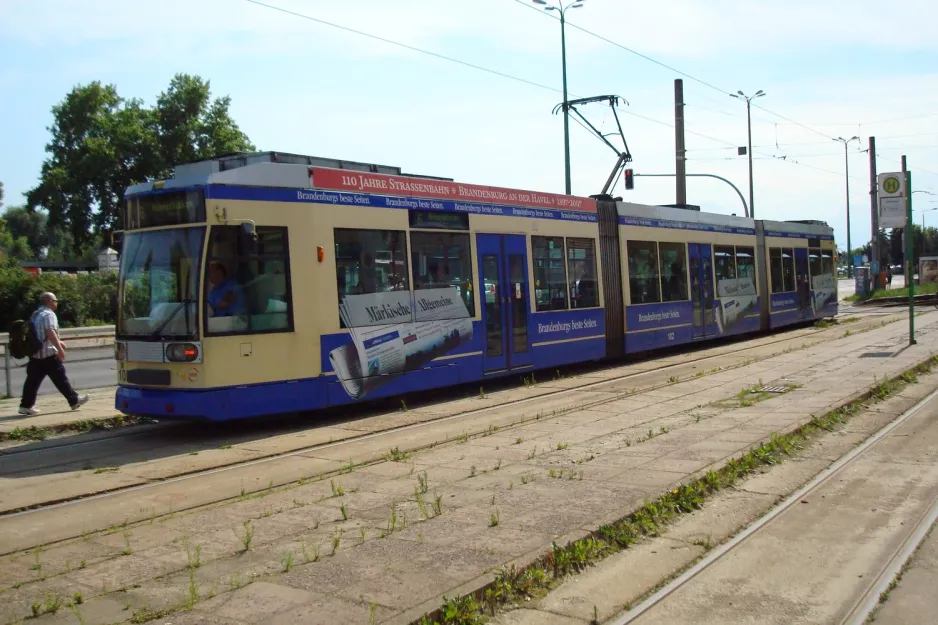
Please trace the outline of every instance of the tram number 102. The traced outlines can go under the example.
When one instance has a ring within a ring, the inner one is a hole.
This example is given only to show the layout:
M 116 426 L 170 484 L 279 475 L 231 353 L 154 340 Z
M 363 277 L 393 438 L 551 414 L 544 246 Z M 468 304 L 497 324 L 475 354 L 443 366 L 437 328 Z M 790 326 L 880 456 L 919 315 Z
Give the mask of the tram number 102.
M 669 341 L 673 341 L 675 337 L 675 333 L 673 332 L 669 332 L 667 335 L 667 340 Z

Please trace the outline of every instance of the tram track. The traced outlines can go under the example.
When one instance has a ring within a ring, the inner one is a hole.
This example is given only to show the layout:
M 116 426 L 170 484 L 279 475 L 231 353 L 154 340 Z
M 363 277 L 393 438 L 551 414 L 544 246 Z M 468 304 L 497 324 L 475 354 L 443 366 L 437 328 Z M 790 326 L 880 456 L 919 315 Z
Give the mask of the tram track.
M 352 435 L 339 441 L 309 445 L 245 460 L 221 464 L 200 470 L 182 471 L 128 486 L 101 489 L 52 501 L 38 502 L 32 505 L 13 509 L 0 510 L 0 520 L 13 516 L 41 511 L 50 507 L 111 495 L 153 485 L 170 483 L 179 479 L 190 479 L 280 459 L 329 448 L 337 444 L 346 444 L 369 439 L 378 436 L 484 414 L 546 400 L 554 400 L 644 377 L 657 375 L 663 377 L 681 368 L 691 367 L 718 359 L 735 360 L 729 367 L 742 365 L 739 358 L 749 352 L 788 342 L 796 343 L 827 331 L 831 336 L 827 340 L 839 339 L 827 329 L 794 330 L 795 335 L 765 341 L 733 350 L 734 344 L 705 348 L 707 352 L 715 349 L 721 352 L 592 382 L 585 382 L 574 388 L 558 389 L 524 398 L 506 401 L 490 406 L 460 412 L 442 417 L 430 417 L 420 422 L 358 435 Z M 136 443 L 152 447 L 154 434 L 191 434 L 191 430 L 180 423 L 171 422 L 164 424 L 145 426 L 148 430 L 117 433 L 82 441 L 70 441 L 66 437 L 58 444 L 32 446 L 28 449 L 10 449 L 0 453 L 0 464 L 15 464 L 19 469 L 0 472 L 0 477 L 16 477 L 18 473 L 104 461 L 132 454 L 135 450 L 124 448 L 114 452 L 106 451 L 98 456 L 88 455 L 82 456 L 80 461 L 62 462 L 57 459 L 62 451 L 110 444 L 119 439 L 126 445 Z M 199 450 L 232 438 L 230 433 L 222 433 L 218 439 L 199 440 Z M 179 454 L 191 453 L 185 443 L 170 440 L 162 448 L 180 445 Z M 665 382 L 647 386 L 638 390 L 638 394 L 650 392 L 673 382 Z M 293 422 L 294 430 L 273 434 L 288 435 L 310 429 L 304 425 Z M 878 321 L 850 326 L 858 331 L 875 327 L 882 322 Z M 315 424 L 317 428 L 331 425 L 342 426 L 341 422 L 327 421 Z M 772 351 L 757 360 L 765 360 L 782 352 Z M 646 364 L 653 361 L 626 364 L 626 367 Z M 588 408 L 591 403 L 575 406 L 579 409 Z M 253 437 L 235 444 L 247 443 L 257 439 Z M 387 415 L 377 414 L 365 418 L 380 418 Z M 604 398 L 597 403 L 615 400 Z M 601 372 L 609 367 L 598 367 Z M 256 423 L 247 427 L 265 425 Z M 211 428 L 211 434 L 215 434 L 216 428 Z M 30 457 L 35 464 L 30 466 Z M 164 425 L 172 429 L 165 430 Z
M 83 433 L 60 436 L 28 445 L 21 445 L 0 449 L 0 463 L 6 458 L 38 456 L 65 449 L 91 446 L 120 439 L 151 438 L 154 430 L 158 432 L 166 428 L 193 427 L 200 423 L 166 420 L 149 423 L 123 427 L 111 431 Z M 745 346 L 731 352 L 727 351 L 717 354 L 703 356 L 653 370 L 644 370 L 605 380 L 584 383 L 579 389 L 585 389 L 597 385 L 616 382 L 657 371 L 703 362 L 726 356 L 764 348 L 775 344 L 811 337 L 824 332 L 830 328 L 798 328 L 788 332 L 794 332 L 797 336 L 784 336 L 755 345 Z M 653 357 L 632 363 L 614 364 L 607 362 L 581 372 L 587 374 L 592 372 L 637 365 L 672 356 L 668 354 L 656 353 Z M 866 323 L 860 322 L 850 326 L 864 332 L 881 324 L 881 320 L 877 318 Z M 704 351 L 734 347 L 738 342 L 729 342 L 717 346 L 705 345 L 699 347 Z M 246 423 L 252 426 L 271 427 L 270 421 L 253 420 L 236 424 Z M 342 424 L 342 420 L 332 419 L 315 423 L 316 427 Z M 577 389 L 560 389 L 550 393 L 540 394 L 537 398 L 566 393 Z M 507 402 L 483 409 L 490 410 L 510 405 L 515 402 Z M 304 423 L 294 431 L 307 430 L 309 424 Z M 362 418 L 370 418 L 381 414 L 368 414 L 367 409 Z M 287 431 L 274 431 L 270 434 L 289 434 L 295 432 Z M 213 433 L 218 429 L 209 424 L 205 425 Z M 453 416 L 474 413 L 470 410 Z M 0 477 L 9 474 L 0 469 Z M 291 417 L 275 419 L 282 422 Z M 101 458 L 92 457 L 87 460 L 96 460 Z M 420 410 L 419 404 L 413 409 Z M 570 370 L 568 366 L 560 370 Z M 832 337 L 827 340 L 833 340 L 839 337 Z M 654 389 L 642 389 L 643 392 Z M 297 425 L 294 421 L 288 425 Z
M 745 353 L 788 342 L 797 343 L 826 332 L 831 336 L 824 341 L 839 338 L 839 328 L 794 330 L 794 335 L 760 341 L 756 344 L 734 349 L 735 343 L 704 348 L 721 352 L 592 382 L 585 382 L 573 388 L 560 389 L 440 417 L 431 416 L 419 422 L 346 437 L 340 440 L 303 446 L 285 451 L 189 471 L 182 470 L 162 476 L 140 479 L 140 483 L 101 488 L 0 511 L 0 520 L 26 515 L 128 493 L 272 462 L 373 439 L 383 436 L 425 428 L 455 420 L 488 414 L 546 400 L 552 402 L 588 391 L 602 391 L 602 388 L 654 375 L 666 380 L 637 389 L 635 395 L 641 395 L 672 384 L 673 373 L 682 368 L 696 368 L 698 364 L 721 359 L 731 361 L 718 369 L 725 370 L 767 359 L 784 352 L 776 350 L 755 359 L 747 358 Z M 126 445 L 152 446 L 153 429 L 101 437 L 85 441 L 65 441 L 59 445 L 42 445 L 37 448 L 7 450 L 0 454 L 0 467 L 8 462 L 21 468 L 19 473 L 81 464 L 88 466 L 97 461 L 133 454 L 135 450 L 108 450 L 107 446 L 119 438 Z M 96 445 L 103 445 L 100 455 L 82 456 L 82 460 L 64 463 L 53 461 L 46 465 L 41 462 L 51 452 L 58 456 L 63 449 L 73 449 Z M 575 405 L 574 409 L 584 409 L 621 398 L 617 395 Z M 882 321 L 878 320 L 850 325 L 853 330 L 862 331 L 879 326 Z M 187 453 L 186 442 L 170 441 L 163 449 L 179 444 L 178 456 Z M 186 434 L 185 424 L 169 423 L 172 433 Z M 210 448 L 219 440 L 207 441 L 199 440 L 200 449 Z M 276 433 L 283 436 L 310 430 L 304 426 L 291 432 Z M 17 477 L 18 470 L 0 473 L 0 477 Z M 27 461 L 31 456 L 41 461 L 30 468 Z M 317 429 L 342 423 L 317 423 Z M 644 361 L 623 366 L 643 365 L 654 361 Z M 222 434 L 223 439 L 230 440 L 231 434 Z M 379 418 L 391 416 L 378 414 L 370 418 Z M 382 460 L 374 457 L 369 463 Z M 598 367 L 601 372 L 609 367 Z M 159 426 L 143 426 L 151 429 Z
M 637 622 L 643 623 L 655 607 L 664 603 L 716 565 L 728 563 L 728 558 L 757 538 L 763 532 L 773 530 L 785 521 L 785 514 L 797 508 L 797 504 L 820 500 L 815 497 L 836 480 L 843 480 L 863 460 L 876 452 L 888 437 L 938 399 L 938 390 L 935 390 L 878 430 L 856 447 L 833 463 L 800 488 L 781 501 L 765 515 L 726 542 L 715 548 L 695 564 L 624 613 L 606 622 L 605 625 L 627 625 Z M 938 497 L 909 524 L 899 524 L 904 527 L 901 540 L 874 574 L 860 596 L 851 601 L 844 614 L 838 617 L 836 623 L 858 625 L 865 624 L 880 602 L 882 594 L 889 589 L 904 565 L 938 520 Z

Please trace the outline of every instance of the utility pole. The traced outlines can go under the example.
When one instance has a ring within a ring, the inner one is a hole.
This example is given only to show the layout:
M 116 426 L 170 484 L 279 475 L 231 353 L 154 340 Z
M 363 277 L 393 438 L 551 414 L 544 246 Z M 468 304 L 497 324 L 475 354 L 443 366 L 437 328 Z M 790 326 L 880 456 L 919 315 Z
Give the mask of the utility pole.
M 907 168 L 906 156 L 902 154 L 901 161 L 901 167 L 905 180 L 906 207 L 907 215 L 905 232 L 906 236 L 906 282 L 908 290 L 909 306 L 909 344 L 912 345 L 916 344 L 914 329 L 914 294 L 913 273 L 912 266 L 914 254 L 913 246 L 914 242 L 913 229 L 912 205 L 911 173 Z
M 564 137 L 565 169 L 565 193 L 571 196 L 571 174 L 570 157 L 569 124 L 568 97 L 565 40 L 565 12 L 562 7 L 559 11 L 560 15 L 562 47 L 563 103 Z
M 871 223 L 872 241 L 871 245 L 873 258 L 877 263 L 881 263 L 883 259 L 883 254 L 879 244 L 878 196 L 877 174 L 877 170 L 875 146 L 875 137 L 870 136 L 868 145 L 870 172 Z M 884 284 L 881 288 L 885 288 Z
M 857 135 L 847 139 L 840 137 L 833 140 L 843 142 L 845 153 L 845 171 L 846 193 L 846 216 L 847 238 L 847 268 L 848 278 L 853 276 L 853 263 L 851 243 L 851 236 L 849 186 L 849 162 L 847 145 L 852 141 L 857 139 L 858 143 L 860 139 Z
M 687 202 L 686 175 L 686 158 L 684 124 L 684 112 L 683 83 L 682 79 L 675 79 L 674 84 L 675 114 L 676 186 L 676 204 L 684 206 Z
M 767 95 L 761 89 L 751 96 L 746 96 L 742 91 L 738 91 L 737 94 L 728 94 L 734 98 L 746 101 L 747 114 L 748 160 L 749 174 L 749 216 L 754 219 L 754 195 L 753 172 L 752 137 L 751 126 L 751 100 Z

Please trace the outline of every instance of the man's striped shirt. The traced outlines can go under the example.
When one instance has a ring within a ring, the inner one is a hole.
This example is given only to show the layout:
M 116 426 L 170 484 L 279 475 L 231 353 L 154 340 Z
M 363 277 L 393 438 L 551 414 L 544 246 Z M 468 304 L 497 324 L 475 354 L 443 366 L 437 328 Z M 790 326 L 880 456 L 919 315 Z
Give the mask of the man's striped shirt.
M 31 357 L 41 359 L 51 357 L 57 355 L 57 350 L 52 341 L 47 338 L 47 330 L 52 329 L 58 334 L 59 327 L 56 314 L 49 307 L 42 306 L 37 310 L 32 319 L 33 326 L 35 330 L 37 338 L 42 342 L 42 348 Z

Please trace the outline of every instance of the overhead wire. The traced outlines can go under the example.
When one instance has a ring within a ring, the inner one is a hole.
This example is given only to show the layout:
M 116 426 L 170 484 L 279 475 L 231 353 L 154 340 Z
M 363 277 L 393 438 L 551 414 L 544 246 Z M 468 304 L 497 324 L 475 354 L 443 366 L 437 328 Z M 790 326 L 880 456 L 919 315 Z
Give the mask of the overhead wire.
M 357 35 L 442 60 L 556 93 L 563 93 L 560 89 L 477 64 L 393 40 L 282 7 L 257 0 L 244 0 L 254 5 Z M 730 93 L 714 85 L 592 31 L 571 23 L 566 24 L 571 27 L 697 83 L 724 94 Z M 804 129 L 829 139 L 833 137 L 764 107 L 752 104 L 756 108 Z M 764 154 L 760 155 L 765 157 L 792 163 L 825 172 L 843 176 L 844 174 L 802 163 L 793 158 Z M 673 128 L 672 124 L 624 109 L 619 109 L 625 114 L 657 124 Z M 734 147 L 734 143 L 685 128 L 685 132 L 712 141 Z M 519 4 L 553 19 L 557 18 L 526 3 L 522 0 L 513 0 Z M 938 173 L 920 170 L 937 176 Z
M 543 89 L 562 94 L 562 90 L 476 64 L 400 42 L 321 19 L 295 11 L 256 0 L 245 0 L 246 2 L 272 10 L 355 34 L 415 52 L 458 64 L 467 67 Z

